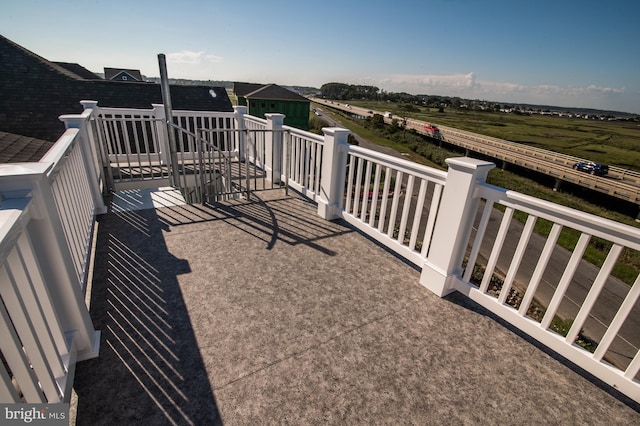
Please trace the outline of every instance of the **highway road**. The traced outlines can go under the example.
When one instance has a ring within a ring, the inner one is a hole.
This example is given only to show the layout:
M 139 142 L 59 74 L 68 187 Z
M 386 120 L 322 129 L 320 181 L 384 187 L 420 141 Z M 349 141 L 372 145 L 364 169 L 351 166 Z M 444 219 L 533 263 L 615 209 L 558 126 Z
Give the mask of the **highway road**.
M 455 145 L 470 151 L 479 153 L 495 159 L 539 172 L 554 177 L 560 182 L 568 182 L 616 197 L 635 204 L 640 205 L 640 173 L 616 167 L 610 167 L 609 176 L 601 177 L 574 170 L 572 166 L 577 162 L 586 160 L 505 140 L 482 135 L 449 127 L 407 118 L 406 123 L 406 128 L 440 139 L 447 143 Z M 324 99 L 312 98 L 312 101 L 333 108 L 365 117 L 384 113 Z M 439 135 L 434 135 L 424 127 L 429 124 L 436 125 L 439 130 Z M 391 123 L 392 118 L 385 118 L 386 123 Z M 402 122 L 403 117 L 395 117 Z

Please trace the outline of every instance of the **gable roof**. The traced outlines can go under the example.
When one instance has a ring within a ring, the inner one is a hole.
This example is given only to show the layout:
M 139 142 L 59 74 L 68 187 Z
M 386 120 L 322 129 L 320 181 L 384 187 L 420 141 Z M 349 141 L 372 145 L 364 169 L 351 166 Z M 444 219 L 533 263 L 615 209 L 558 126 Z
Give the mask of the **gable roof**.
M 0 94 L 0 131 L 48 141 L 55 142 L 65 130 L 64 124 L 57 118 L 61 115 L 83 112 L 80 100 L 98 100 L 98 106 L 132 108 L 151 108 L 151 103 L 162 103 L 162 98 L 160 85 L 146 82 L 132 82 L 125 84 L 121 82 L 98 79 L 86 79 L 64 67 L 49 61 L 0 36 Z M 233 107 L 224 87 L 205 86 L 183 86 L 171 85 L 172 107 L 177 110 L 212 111 L 233 112 Z
M 270 84 L 259 88 L 243 96 L 249 99 L 281 100 L 294 101 L 309 102 L 308 99 L 296 93 L 275 84 Z
M 265 86 L 262 84 L 251 83 L 233 82 L 233 92 L 236 96 L 240 97 L 244 97 L 248 94 L 257 90 Z
M 49 141 L 0 131 L 0 163 L 29 162 L 36 162 L 40 160 L 48 150 L 52 147 L 54 143 Z
M 121 80 L 120 76 L 125 75 L 131 77 L 132 80 L 137 81 L 143 81 L 143 79 L 140 70 L 131 69 L 109 68 L 104 67 L 105 80 Z
M 84 79 L 93 80 L 101 80 L 102 78 L 87 69 L 76 63 L 58 62 L 52 62 L 55 64 L 62 67 L 67 70 L 73 73 L 79 77 Z

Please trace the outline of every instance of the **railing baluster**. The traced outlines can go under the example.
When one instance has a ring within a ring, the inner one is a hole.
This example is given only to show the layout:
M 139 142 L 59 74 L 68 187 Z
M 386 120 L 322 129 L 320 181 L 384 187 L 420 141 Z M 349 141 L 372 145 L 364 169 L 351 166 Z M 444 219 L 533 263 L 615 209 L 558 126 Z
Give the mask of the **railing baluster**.
M 12 273 L 12 268 L 8 265 L 16 263 L 16 259 L 9 259 L 0 272 L 0 279 L 3 284 L 2 291 L 2 301 L 4 302 L 1 315 L 3 323 L 0 327 L 0 334 L 3 344 L 2 349 L 9 364 L 16 377 L 20 377 L 20 385 L 25 384 L 26 390 L 23 391 L 29 402 L 45 402 L 38 385 L 42 386 L 47 398 L 55 402 L 60 401 L 51 373 L 42 356 L 40 343 L 36 338 L 30 319 L 26 314 L 27 310 L 18 296 L 16 289 L 18 282 Z M 10 255 L 16 257 L 15 249 Z
M 295 181 L 300 182 L 304 187 L 304 183 L 302 180 L 302 170 L 301 166 L 302 150 L 302 144 L 301 139 L 297 138 L 294 144 L 295 148 L 294 167 L 294 177 Z
M 565 295 L 568 288 L 579 266 L 585 251 L 590 240 L 591 236 L 583 233 L 580 237 L 574 249 L 570 259 L 565 269 L 557 287 L 541 322 L 541 327 L 547 330 L 550 326 Z
M 379 193 L 380 181 L 381 170 L 382 166 L 376 162 L 375 169 L 374 184 L 372 193 L 370 213 L 369 226 L 373 227 L 375 222 L 377 205 Z
M 309 187 L 313 194 L 318 194 L 318 189 L 317 178 L 319 177 L 317 172 L 318 170 L 318 166 L 316 162 L 318 157 L 317 156 L 317 152 L 319 148 L 319 144 L 311 144 L 310 149 L 310 158 L 309 181 Z
M 562 229 L 561 225 L 554 223 L 538 261 L 522 301 L 519 308 L 519 314 L 525 316 L 534 297 L 540 282 L 555 248 L 559 236 Z
M 414 214 L 414 219 L 412 225 L 409 246 L 409 250 L 414 250 L 417 241 L 417 237 L 419 232 L 419 227 L 422 216 L 423 209 L 425 201 L 426 192 L 427 186 L 427 182 L 425 179 L 421 179 L 419 193 L 417 202 Z
M 640 351 L 638 351 L 627 368 L 624 373 L 624 377 L 629 380 L 633 381 L 640 372 Z M 636 400 L 637 402 L 637 398 L 633 398 Z
M 478 226 L 471 251 L 468 258 L 463 277 L 463 281 L 469 282 L 472 274 L 474 270 L 476 261 L 483 241 L 485 232 L 493 209 L 494 203 L 486 199 L 482 215 Z
M 2 364 L 0 367 L 0 401 L 3 401 L 5 403 L 20 403 L 20 397 L 17 392 L 11 378 L 6 370 Z
M 23 350 L 23 345 L 19 338 L 7 311 L 5 303 L 0 300 L 0 341 L 2 341 L 2 352 L 22 392 L 27 403 L 42 403 L 46 402 L 43 394 L 39 387 L 37 378 Z M 11 284 L 16 285 L 8 273 L 6 264 L 0 266 L 0 283 L 7 285 Z
M 421 256 L 426 257 L 428 255 L 429 247 L 431 243 L 434 225 L 439 209 L 441 194 L 443 186 L 439 184 L 434 183 L 433 199 L 432 197 L 427 223 L 423 239 L 423 246 L 421 252 Z
M 587 295 L 566 337 L 565 341 L 570 344 L 574 342 L 592 309 L 612 270 L 621 252 L 623 247 L 615 243 L 612 247 Z
M 2 298 L 26 353 L 48 401 L 52 403 L 61 402 L 61 398 L 57 386 L 52 368 L 60 375 L 64 370 L 51 340 L 51 335 L 46 324 L 41 316 L 42 312 L 34 299 L 30 282 L 20 250 L 16 248 L 7 257 L 7 264 L 15 267 L 7 267 L 10 278 L 2 287 Z M 31 303 L 26 303 L 25 296 L 31 299 Z M 45 329 L 37 329 L 37 324 Z M 25 283 L 19 287 L 18 283 Z
M 127 164 L 129 172 L 131 178 L 133 178 L 133 169 L 131 161 L 131 157 L 132 155 L 130 142 L 128 128 L 128 123 L 125 116 L 123 116 L 123 120 L 120 123 L 120 129 L 122 133 L 122 141 L 124 150 L 127 160 Z
M 301 181 L 306 190 L 309 190 L 312 184 L 310 178 L 310 153 L 311 145 L 310 141 L 301 139 L 303 142 L 304 149 L 303 178 Z
M 365 160 L 359 157 L 357 159 L 358 162 L 355 185 L 354 205 L 353 210 L 353 215 L 357 217 L 359 215 L 359 211 L 360 197 L 362 185 L 362 176 L 364 164 Z
M 143 163 L 141 155 L 141 145 L 139 139 L 138 132 L 137 121 L 134 115 L 131 115 L 131 121 L 130 119 L 131 128 L 131 132 L 133 135 L 133 140 L 135 148 L 135 153 L 137 160 L 139 173 L 141 178 L 144 179 L 145 173 L 143 167 Z
M 404 236 L 406 231 L 409 214 L 413 192 L 414 179 L 415 179 L 413 174 L 408 175 L 408 180 L 405 192 L 405 197 L 402 212 L 397 241 L 403 244 L 404 240 Z
M 345 210 L 348 213 L 352 213 L 351 207 L 352 203 L 352 195 L 354 184 L 353 178 L 354 176 L 355 160 L 355 156 L 351 155 L 349 157 L 349 168 L 347 180 L 347 190 Z
M 634 307 L 640 296 L 640 274 L 636 279 L 629 292 L 622 303 L 604 335 L 600 341 L 593 355 L 596 360 L 601 360 L 606 353 L 617 334 Z
M 396 219 L 401 189 L 402 184 L 403 174 L 401 171 L 396 171 L 396 180 L 394 189 L 394 193 L 388 226 L 387 235 L 390 238 L 394 238 L 393 236 Z
M 370 183 L 372 168 L 372 161 L 367 161 L 365 172 L 364 182 L 363 189 L 362 206 L 361 211 L 360 218 L 364 223 L 366 220 L 366 216 L 368 212 L 367 208 L 369 197 L 369 193 Z
M 508 271 L 501 289 L 500 294 L 498 299 L 501 304 L 505 303 L 512 287 L 513 282 L 517 273 L 532 234 L 537 217 L 533 215 L 529 215 L 517 246 Z
M 65 174 L 57 176 L 55 180 L 51 183 L 51 187 L 56 205 L 56 209 L 60 215 L 60 220 L 63 227 L 70 253 L 72 257 L 75 266 L 80 260 L 80 255 L 78 252 L 78 247 L 73 243 L 78 237 L 76 227 L 70 223 L 68 219 L 72 216 L 69 198 L 71 196 L 70 192 L 65 190 Z
M 378 225 L 377 229 L 381 234 L 383 231 L 386 219 L 386 213 L 388 202 L 389 193 L 392 176 L 392 170 L 390 167 L 386 167 L 385 172 L 384 184 L 379 217 Z
M 514 212 L 512 208 L 507 208 L 504 213 L 501 224 L 492 249 L 480 287 L 480 292 L 486 293 L 500 254 L 506 238 L 512 218 Z

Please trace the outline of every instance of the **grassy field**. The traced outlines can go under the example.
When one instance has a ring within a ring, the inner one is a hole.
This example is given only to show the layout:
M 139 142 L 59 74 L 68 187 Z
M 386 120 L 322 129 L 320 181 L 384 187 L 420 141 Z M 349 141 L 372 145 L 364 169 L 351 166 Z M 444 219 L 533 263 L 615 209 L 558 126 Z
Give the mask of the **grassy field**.
M 624 168 L 640 171 L 640 123 L 611 121 L 590 120 L 562 117 L 545 116 L 536 114 L 530 116 L 484 111 L 472 111 L 461 109 L 446 109 L 441 114 L 437 109 L 417 107 L 418 111 L 407 112 L 401 104 L 378 102 L 353 101 L 352 104 L 379 111 L 389 111 L 400 117 L 409 117 L 512 141 Z

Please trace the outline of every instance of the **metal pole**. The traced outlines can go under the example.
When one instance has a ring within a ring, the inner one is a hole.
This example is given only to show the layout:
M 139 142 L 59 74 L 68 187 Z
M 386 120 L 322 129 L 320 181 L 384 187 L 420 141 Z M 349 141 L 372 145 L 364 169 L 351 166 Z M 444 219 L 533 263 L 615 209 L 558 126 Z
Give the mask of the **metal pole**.
M 164 54 L 158 54 L 158 59 L 160 72 L 161 84 L 162 99 L 164 107 L 168 140 L 168 149 L 170 161 L 171 181 L 172 186 L 180 189 L 179 173 L 178 166 L 177 156 L 175 148 L 175 136 L 174 131 L 168 123 L 173 122 L 171 99 L 166 63 L 166 58 Z

